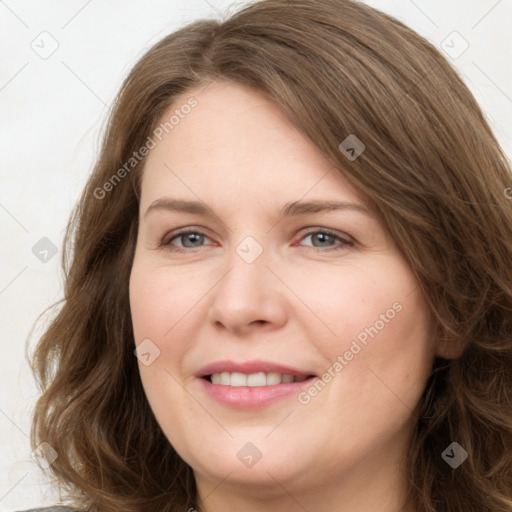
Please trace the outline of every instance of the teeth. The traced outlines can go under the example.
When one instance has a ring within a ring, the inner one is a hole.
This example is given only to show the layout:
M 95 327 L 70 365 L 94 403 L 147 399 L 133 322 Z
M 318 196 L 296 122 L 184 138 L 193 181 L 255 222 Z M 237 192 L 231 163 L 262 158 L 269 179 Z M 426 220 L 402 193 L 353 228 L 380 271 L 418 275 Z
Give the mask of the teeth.
M 231 377 L 230 382 L 231 380 L 231 386 L 238 387 L 247 386 L 247 380 L 248 376 L 245 374 L 234 372 L 232 374 L 231 372 Z
M 266 374 L 266 385 L 273 385 L 280 384 L 281 382 L 281 374 L 273 372 Z
M 265 373 L 261 372 L 250 374 L 245 374 L 237 372 L 222 372 L 220 373 L 215 373 L 211 375 L 211 382 L 214 384 L 236 387 L 251 387 L 276 385 L 282 383 L 303 382 L 308 376 L 294 376 L 290 374 L 282 374 L 274 372 Z
M 266 377 L 265 373 L 261 372 L 253 374 L 251 374 L 247 375 L 247 380 L 246 378 L 247 386 L 253 387 L 258 386 L 266 386 Z M 233 375 L 235 375 L 236 374 L 232 374 L 231 385 L 233 385 Z

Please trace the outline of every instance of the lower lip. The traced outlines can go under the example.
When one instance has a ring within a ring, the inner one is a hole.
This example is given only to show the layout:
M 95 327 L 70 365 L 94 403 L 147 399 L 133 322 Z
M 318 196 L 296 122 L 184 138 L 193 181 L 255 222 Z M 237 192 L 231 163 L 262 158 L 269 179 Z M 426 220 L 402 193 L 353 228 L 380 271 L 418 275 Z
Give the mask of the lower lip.
M 316 377 L 312 377 L 300 382 L 287 383 L 283 383 L 275 385 L 250 387 L 246 386 L 236 387 L 214 384 L 203 378 L 199 378 L 200 384 L 209 396 L 222 404 L 230 407 L 239 409 L 260 407 L 273 404 L 283 398 L 292 395 L 296 395 L 313 383 Z

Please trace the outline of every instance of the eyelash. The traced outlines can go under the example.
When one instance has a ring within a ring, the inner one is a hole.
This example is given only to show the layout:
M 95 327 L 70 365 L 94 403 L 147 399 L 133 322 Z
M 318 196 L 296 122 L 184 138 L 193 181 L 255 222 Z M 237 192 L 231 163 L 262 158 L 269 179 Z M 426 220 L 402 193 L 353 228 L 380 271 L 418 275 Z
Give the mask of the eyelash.
M 321 233 L 338 240 L 342 247 L 328 247 L 324 248 L 311 246 L 305 246 L 316 251 L 321 252 L 341 250 L 346 247 L 350 247 L 354 246 L 354 242 L 351 240 L 343 238 L 333 231 L 327 229 L 311 228 L 302 236 L 301 240 L 313 234 L 317 234 Z M 202 235 L 208 238 L 206 234 L 198 230 L 188 228 L 177 232 L 167 241 L 164 241 L 168 235 L 167 233 L 159 242 L 157 247 L 160 249 L 165 249 L 174 252 L 188 252 L 201 247 L 186 248 L 173 245 L 171 242 L 177 238 L 190 234 L 195 234 Z

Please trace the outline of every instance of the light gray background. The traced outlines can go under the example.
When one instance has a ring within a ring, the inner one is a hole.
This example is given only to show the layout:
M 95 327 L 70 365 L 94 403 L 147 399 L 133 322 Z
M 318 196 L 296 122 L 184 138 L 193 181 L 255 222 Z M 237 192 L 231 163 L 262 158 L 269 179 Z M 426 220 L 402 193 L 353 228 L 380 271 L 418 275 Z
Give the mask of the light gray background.
M 30 412 L 38 394 L 25 359 L 24 346 L 30 329 L 39 313 L 61 296 L 62 285 L 60 261 L 63 230 L 72 207 L 78 198 L 99 148 L 99 138 L 108 109 L 123 79 L 136 61 L 150 45 L 189 21 L 203 17 L 220 18 L 244 2 L 217 0 L 153 0 L 146 1 L 50 0 L 45 2 L 0 0 L 0 159 L 0 225 L 3 242 L 0 246 L 1 371 L 0 402 L 0 512 L 5 512 L 56 503 L 58 498 L 45 482 L 44 474 L 31 458 L 28 436 L 30 431 Z M 366 0 L 368 4 L 394 15 L 443 50 L 475 95 L 509 158 L 512 154 L 512 35 L 510 27 L 512 0 Z M 57 247 L 57 253 L 44 263 L 33 254 L 32 248 L 44 236 Z M 32 335 L 32 346 L 44 325 L 43 321 Z M 465 46 L 464 39 L 470 47 L 460 55 Z M 53 54 L 46 55 L 57 45 Z

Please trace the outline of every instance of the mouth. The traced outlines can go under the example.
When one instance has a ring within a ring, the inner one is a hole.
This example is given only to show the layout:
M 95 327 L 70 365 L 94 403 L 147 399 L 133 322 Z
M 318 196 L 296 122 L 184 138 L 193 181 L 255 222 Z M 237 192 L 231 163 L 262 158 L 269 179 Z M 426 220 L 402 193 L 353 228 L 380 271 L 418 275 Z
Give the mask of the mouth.
M 196 373 L 196 377 L 202 378 L 215 385 L 219 385 L 235 387 L 259 387 L 300 382 L 316 376 L 313 372 L 279 364 L 267 361 L 256 360 L 241 362 L 236 362 L 229 360 L 224 360 L 209 364 L 201 369 Z
M 308 379 L 312 379 L 316 375 L 296 375 L 288 373 L 270 372 L 258 372 L 249 374 L 238 372 L 218 372 L 203 376 L 202 378 L 215 385 L 235 387 L 261 387 L 272 386 L 297 382 L 302 382 Z
M 236 409 L 246 409 L 267 406 L 287 397 L 296 395 L 312 383 L 317 377 L 313 372 L 301 370 L 274 363 L 262 361 L 252 361 L 237 363 L 230 361 L 219 361 L 202 368 L 196 375 L 203 391 L 212 399 L 225 406 Z

